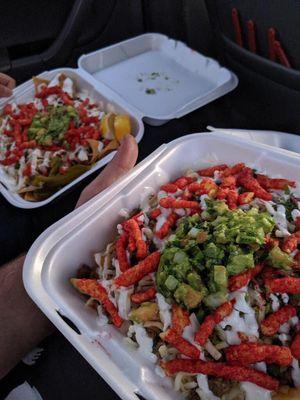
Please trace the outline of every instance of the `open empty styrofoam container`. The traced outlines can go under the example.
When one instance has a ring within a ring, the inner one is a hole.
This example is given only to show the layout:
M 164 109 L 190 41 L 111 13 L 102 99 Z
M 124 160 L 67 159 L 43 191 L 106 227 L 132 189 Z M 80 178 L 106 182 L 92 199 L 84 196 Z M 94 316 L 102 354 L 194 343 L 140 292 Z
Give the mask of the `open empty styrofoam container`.
M 150 33 L 139 36 L 83 56 L 79 60 L 77 69 L 64 68 L 42 73 L 40 77 L 48 79 L 52 79 L 57 73 L 62 72 L 74 79 L 79 90 L 84 89 L 88 90 L 90 96 L 103 105 L 104 110 L 130 114 L 132 123 L 132 133 L 138 142 L 142 139 L 144 128 L 142 119 L 153 125 L 159 125 L 173 118 L 178 118 L 208 103 L 234 89 L 238 81 L 235 75 L 227 69 L 220 66 L 216 61 L 206 57 L 192 50 L 182 43 L 171 39 L 163 35 Z M 109 162 L 116 152 L 112 152 L 95 164 L 93 168 L 70 183 L 45 200 L 37 202 L 26 201 L 18 194 L 11 191 L 5 186 L 3 172 L 0 167 L 0 193 L 12 204 L 17 207 L 30 209 L 40 207 L 49 203 L 83 179 Z M 17 103 L 32 100 L 34 93 L 34 85 L 32 79 L 21 85 L 14 90 L 13 96 L 5 100 L 0 100 L 0 112 L 7 103 L 13 101 Z
M 183 43 L 169 38 L 165 35 L 154 33 L 147 33 L 80 57 L 78 65 L 80 70 L 88 76 L 92 78 L 96 86 L 100 84 L 109 87 L 121 99 L 132 106 L 140 112 L 146 122 L 152 125 L 160 125 L 171 119 L 180 117 L 222 96 L 235 88 L 238 82 L 237 77 L 227 69 L 220 66 L 218 62 L 193 50 Z
M 188 168 L 198 169 L 205 166 L 221 163 L 233 164 L 242 161 L 275 177 L 280 176 L 299 181 L 300 155 L 284 150 L 219 132 L 207 132 L 185 136 L 161 147 L 135 168 L 122 179 L 78 209 L 61 220 L 44 232 L 33 245 L 26 258 L 23 275 L 26 290 L 39 307 L 82 355 L 122 398 L 128 400 L 138 400 L 137 393 L 148 400 L 172 400 L 181 398 L 179 394 L 174 392 L 168 379 L 158 377 L 154 371 L 155 366 L 138 355 L 137 351 L 129 348 L 124 342 L 124 337 L 112 326 L 100 327 L 97 323 L 96 313 L 85 306 L 81 297 L 69 283 L 69 278 L 74 277 L 77 269 L 81 263 L 93 265 L 93 254 L 102 250 L 117 235 L 116 226 L 122 219 L 118 213 L 122 208 L 133 209 L 139 205 L 141 197 L 153 190 L 157 190 L 162 183 L 172 180 L 180 175 Z M 76 333 L 61 317 L 59 313 L 74 323 L 80 333 Z

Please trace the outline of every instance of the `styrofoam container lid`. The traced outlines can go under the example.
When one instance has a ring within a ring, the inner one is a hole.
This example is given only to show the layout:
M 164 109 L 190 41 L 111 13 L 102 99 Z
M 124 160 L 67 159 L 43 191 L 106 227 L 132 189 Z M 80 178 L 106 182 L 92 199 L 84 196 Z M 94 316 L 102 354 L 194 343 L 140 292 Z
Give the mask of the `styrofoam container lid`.
M 148 123 L 152 125 L 160 125 L 171 119 L 180 117 L 222 96 L 235 88 L 238 83 L 237 76 L 227 69 L 220 66 L 218 62 L 193 50 L 183 43 L 169 38 L 165 35 L 154 33 L 148 33 L 110 46 L 80 57 L 78 64 L 81 71 L 93 79 L 95 85 L 106 86 L 121 100 L 137 109 Z
M 274 177 L 281 176 L 299 182 L 300 155 L 291 152 L 220 132 L 207 132 L 182 137 L 160 148 L 136 167 L 122 179 L 58 222 L 43 233 L 36 241 L 28 253 L 24 264 L 23 277 L 26 290 L 31 297 L 54 324 L 83 356 L 108 383 L 123 400 L 138 400 L 138 394 L 149 400 L 173 400 L 183 398 L 170 387 L 168 378 L 160 378 L 155 372 L 155 366 L 140 356 L 124 342 L 124 336 L 112 326 L 98 326 L 96 313 L 84 306 L 84 302 L 69 282 L 69 278 L 74 277 L 80 264 L 92 265 L 94 253 L 103 250 L 110 240 L 114 239 L 117 233 L 116 226 L 122 219 L 118 212 L 123 208 L 134 209 L 140 204 L 141 198 L 151 190 L 156 191 L 163 183 L 173 180 L 189 168 L 198 169 L 211 164 L 227 163 L 234 164 L 241 161 Z M 72 321 L 79 333 L 75 332 L 60 315 Z

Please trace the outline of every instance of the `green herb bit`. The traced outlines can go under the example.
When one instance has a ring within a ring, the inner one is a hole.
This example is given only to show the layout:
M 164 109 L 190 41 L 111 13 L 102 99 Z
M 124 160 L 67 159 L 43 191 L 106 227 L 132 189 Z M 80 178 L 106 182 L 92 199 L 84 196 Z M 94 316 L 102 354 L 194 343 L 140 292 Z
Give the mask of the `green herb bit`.
M 156 94 L 156 90 L 152 88 L 148 88 L 145 90 L 146 94 L 152 94 L 150 95 L 155 94 Z

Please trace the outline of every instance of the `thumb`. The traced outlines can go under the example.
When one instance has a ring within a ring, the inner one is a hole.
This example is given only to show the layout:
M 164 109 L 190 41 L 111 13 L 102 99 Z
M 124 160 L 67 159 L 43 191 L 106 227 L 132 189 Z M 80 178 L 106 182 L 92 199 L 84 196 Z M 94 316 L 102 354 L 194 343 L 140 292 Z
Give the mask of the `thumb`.
M 11 96 L 13 92 L 12 91 L 11 89 L 6 86 L 0 84 L 0 97 L 7 97 Z
M 123 140 L 116 154 L 109 164 L 105 168 L 82 192 L 76 206 L 76 208 L 83 204 L 102 191 L 113 183 L 119 178 L 132 169 L 136 162 L 138 154 L 138 148 L 135 140 L 132 135 L 127 135 Z

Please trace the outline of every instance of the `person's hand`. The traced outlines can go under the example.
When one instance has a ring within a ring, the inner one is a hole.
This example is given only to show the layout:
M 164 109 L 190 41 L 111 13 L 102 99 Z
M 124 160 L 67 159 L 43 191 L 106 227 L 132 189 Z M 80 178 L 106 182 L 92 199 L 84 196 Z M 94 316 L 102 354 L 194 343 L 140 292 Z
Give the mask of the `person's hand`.
M 53 327 L 50 322 L 34 303 L 27 294 L 24 287 L 22 279 L 22 272 L 25 256 L 21 256 L 5 265 L 0 268 L 0 319 L 1 323 L 0 346 L 0 379 L 4 377 L 26 354 L 40 343 L 45 338 L 53 332 Z M 129 134 L 123 141 L 112 161 L 106 167 L 83 191 L 77 203 L 77 207 L 87 201 L 106 188 L 132 168 L 137 160 L 138 150 L 135 139 Z
M 15 87 L 16 82 L 15 81 L 14 79 L 7 75 L 2 73 L 0 73 L 0 98 L 3 97 L 8 97 L 12 95 L 12 91 Z
M 113 159 L 99 175 L 83 190 L 79 199 L 77 203 L 76 207 L 78 207 L 89 200 L 109 186 L 115 181 L 126 173 L 131 169 L 132 169 L 136 162 L 138 154 L 138 148 L 135 140 L 132 135 L 128 135 L 123 139 L 122 143 Z

